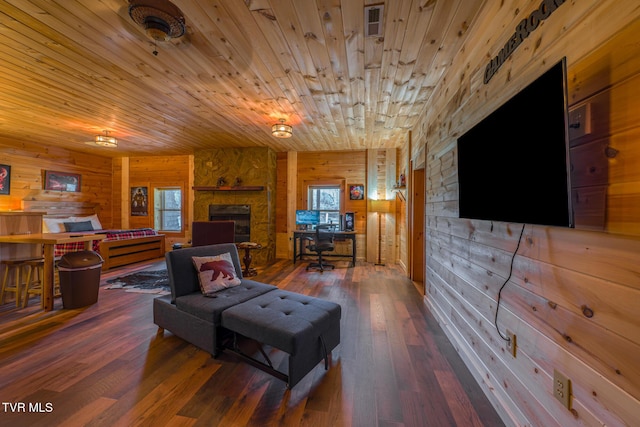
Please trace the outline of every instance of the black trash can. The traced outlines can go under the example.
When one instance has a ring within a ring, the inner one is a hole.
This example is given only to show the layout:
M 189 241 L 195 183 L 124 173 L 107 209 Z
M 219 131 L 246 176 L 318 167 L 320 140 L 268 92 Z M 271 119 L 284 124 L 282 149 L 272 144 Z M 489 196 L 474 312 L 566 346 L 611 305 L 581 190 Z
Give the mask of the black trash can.
M 97 302 L 101 271 L 103 260 L 101 256 L 96 252 L 92 251 L 80 251 L 68 253 L 62 256 L 57 265 L 59 274 L 60 288 L 62 296 L 63 306 L 66 309 L 78 308 L 90 305 Z

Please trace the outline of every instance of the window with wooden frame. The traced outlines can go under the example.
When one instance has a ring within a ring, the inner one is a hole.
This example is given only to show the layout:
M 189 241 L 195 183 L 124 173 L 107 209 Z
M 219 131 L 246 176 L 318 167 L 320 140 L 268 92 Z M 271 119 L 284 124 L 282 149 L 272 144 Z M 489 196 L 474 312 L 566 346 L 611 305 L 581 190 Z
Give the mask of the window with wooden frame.
M 165 231 L 178 232 L 182 231 L 183 226 L 182 207 L 182 187 L 156 187 L 154 190 L 154 219 L 155 229 L 159 231 Z
M 307 209 L 320 211 L 320 223 L 325 224 L 340 224 L 341 214 L 344 209 L 344 183 L 340 181 L 334 182 L 324 182 L 308 183 L 307 188 Z

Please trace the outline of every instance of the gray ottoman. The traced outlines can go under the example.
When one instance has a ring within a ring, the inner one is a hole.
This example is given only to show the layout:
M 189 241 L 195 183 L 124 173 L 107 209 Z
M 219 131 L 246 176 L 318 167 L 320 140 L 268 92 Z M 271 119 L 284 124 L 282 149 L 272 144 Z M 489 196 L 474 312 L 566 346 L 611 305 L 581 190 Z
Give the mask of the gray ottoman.
M 288 353 L 288 368 L 286 372 L 276 371 L 263 351 L 267 364 L 261 362 L 244 354 L 234 345 L 224 347 L 240 355 L 254 365 L 287 382 L 289 389 L 296 384 L 323 359 L 325 360 L 325 369 L 328 369 L 328 358 L 331 352 L 340 343 L 340 329 L 341 307 L 337 303 L 282 290 L 275 290 L 224 310 L 221 317 L 221 325 L 226 329 Z

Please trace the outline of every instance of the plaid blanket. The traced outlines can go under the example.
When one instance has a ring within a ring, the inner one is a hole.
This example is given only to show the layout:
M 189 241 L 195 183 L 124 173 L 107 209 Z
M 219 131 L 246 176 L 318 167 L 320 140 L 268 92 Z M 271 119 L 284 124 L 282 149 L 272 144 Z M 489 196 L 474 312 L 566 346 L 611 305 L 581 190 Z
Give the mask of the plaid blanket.
M 105 234 L 108 236 L 103 240 L 107 241 L 131 239 L 138 237 L 153 236 L 158 234 L 154 229 L 148 228 L 141 228 L 143 229 L 123 230 L 99 230 L 95 233 L 101 234 Z M 67 253 L 84 250 L 84 242 L 77 242 L 75 243 L 67 243 L 55 245 L 54 252 L 54 257 L 59 257 Z M 100 241 L 93 241 L 93 250 L 99 253 L 100 245 Z

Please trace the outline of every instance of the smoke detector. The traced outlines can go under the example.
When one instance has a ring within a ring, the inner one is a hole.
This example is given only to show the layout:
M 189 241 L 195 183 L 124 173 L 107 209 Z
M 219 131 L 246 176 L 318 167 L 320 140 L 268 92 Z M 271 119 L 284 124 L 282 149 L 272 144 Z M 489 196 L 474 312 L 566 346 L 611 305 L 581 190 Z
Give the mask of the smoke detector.
M 148 36 L 155 41 L 167 41 L 171 39 L 181 37 L 186 31 L 184 16 L 178 7 L 168 0 L 129 0 L 129 14 L 133 21 L 143 28 Z

